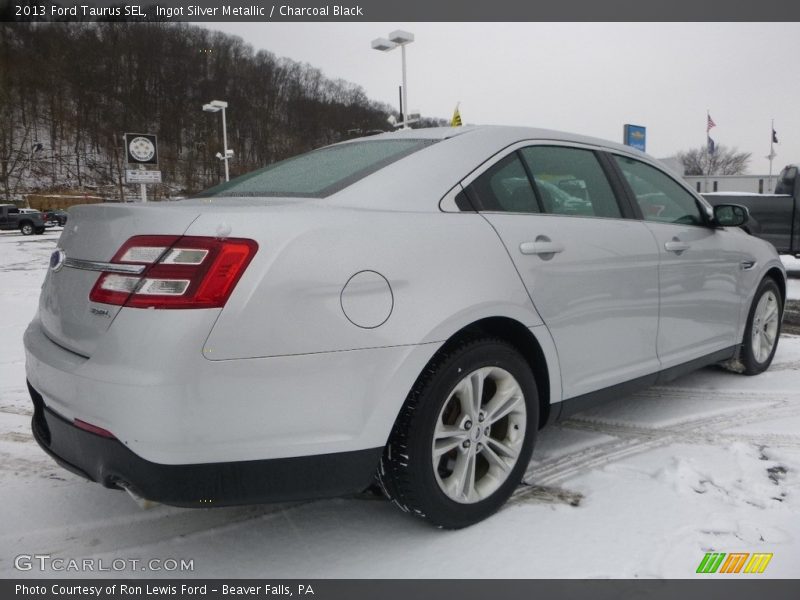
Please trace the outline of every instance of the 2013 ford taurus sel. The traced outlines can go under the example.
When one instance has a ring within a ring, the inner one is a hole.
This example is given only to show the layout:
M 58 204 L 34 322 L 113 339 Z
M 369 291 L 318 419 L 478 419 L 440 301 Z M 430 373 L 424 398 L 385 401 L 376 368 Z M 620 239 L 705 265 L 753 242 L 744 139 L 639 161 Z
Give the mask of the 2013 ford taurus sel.
M 735 204 L 712 207 L 647 155 L 610 142 L 544 130 L 501 127 L 465 127 L 406 131 L 345 142 L 291 158 L 216 187 L 189 201 L 146 205 L 106 204 L 75 207 L 50 262 L 37 315 L 25 333 L 29 387 L 34 406 L 33 431 L 40 445 L 61 465 L 90 479 L 165 504 L 200 507 L 331 496 L 361 491 L 375 480 L 400 508 L 449 529 L 470 525 L 498 510 L 521 480 L 540 427 L 571 410 L 714 363 L 727 362 L 750 376 L 768 368 L 779 340 L 786 275 L 773 247 L 739 229 L 748 212 Z

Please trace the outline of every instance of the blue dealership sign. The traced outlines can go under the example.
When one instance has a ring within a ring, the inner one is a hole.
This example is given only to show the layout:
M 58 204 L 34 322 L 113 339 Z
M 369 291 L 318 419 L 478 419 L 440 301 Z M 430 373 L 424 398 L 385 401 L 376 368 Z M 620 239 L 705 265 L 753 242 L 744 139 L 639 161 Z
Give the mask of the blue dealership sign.
M 625 124 L 624 127 L 624 144 L 645 152 L 646 147 L 646 127 L 637 125 Z

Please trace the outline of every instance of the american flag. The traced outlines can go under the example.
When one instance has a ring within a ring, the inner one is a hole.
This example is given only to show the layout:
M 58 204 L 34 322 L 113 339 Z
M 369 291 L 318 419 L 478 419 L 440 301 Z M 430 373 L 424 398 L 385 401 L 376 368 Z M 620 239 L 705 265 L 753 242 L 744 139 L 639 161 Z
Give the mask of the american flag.
M 710 114 L 707 114 L 707 133 L 709 132 L 711 128 L 715 127 L 716 125 L 712 118 L 711 118 Z

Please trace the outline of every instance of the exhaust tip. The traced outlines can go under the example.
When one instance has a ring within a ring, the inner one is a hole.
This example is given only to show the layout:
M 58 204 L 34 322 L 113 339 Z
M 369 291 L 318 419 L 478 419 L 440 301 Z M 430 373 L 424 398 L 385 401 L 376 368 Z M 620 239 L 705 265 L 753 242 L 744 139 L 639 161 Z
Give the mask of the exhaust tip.
M 132 490 L 130 484 L 121 480 L 115 480 L 115 485 L 128 493 L 128 494 L 140 508 L 146 510 L 151 509 L 160 505 L 160 503 L 144 498 Z

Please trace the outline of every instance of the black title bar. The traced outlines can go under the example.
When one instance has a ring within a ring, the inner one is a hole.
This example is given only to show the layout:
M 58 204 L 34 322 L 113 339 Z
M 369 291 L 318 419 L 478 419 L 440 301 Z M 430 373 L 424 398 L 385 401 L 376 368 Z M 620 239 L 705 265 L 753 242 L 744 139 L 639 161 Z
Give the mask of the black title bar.
M 255 0 L 143 0 L 130 2 L 115 0 L 0 0 L 0 21 L 57 21 L 68 22 L 93 21 L 234 22 L 360 22 L 502 22 L 507 21 L 552 22 L 559 21 L 582 22 L 605 21 L 628 22 L 673 21 L 711 22 L 726 21 L 771 22 L 800 21 L 800 3 L 783 0 L 765 0 L 743 3 L 726 0 L 671 0 L 667 3 L 644 0 L 559 0 L 555 1 L 487 0 L 404 0 L 400 3 L 383 0 L 339 0 L 333 3 L 322 0 L 299 0 L 287 2 L 266 2 Z

